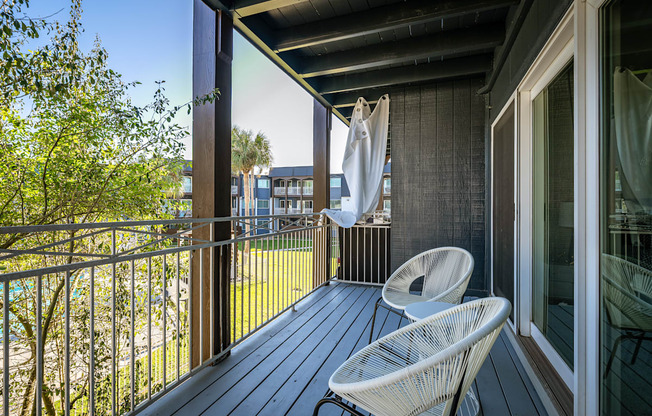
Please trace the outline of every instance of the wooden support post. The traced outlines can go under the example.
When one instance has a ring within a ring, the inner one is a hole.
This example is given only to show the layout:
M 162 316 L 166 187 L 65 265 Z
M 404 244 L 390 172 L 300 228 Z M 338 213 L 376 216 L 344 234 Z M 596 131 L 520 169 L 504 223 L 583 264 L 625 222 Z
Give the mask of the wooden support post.
M 213 10 L 201 0 L 194 0 L 193 17 L 193 97 L 202 96 L 218 88 L 220 92 L 219 99 L 213 103 L 195 107 L 193 113 L 193 218 L 227 217 L 231 215 L 231 103 L 233 27 L 232 18 L 223 12 Z M 195 367 L 226 348 L 230 343 L 229 289 L 230 281 L 230 249 L 217 247 L 213 249 L 213 263 L 211 268 L 209 249 L 204 249 L 203 272 L 200 268 L 200 252 L 194 253 L 192 268 L 192 318 L 191 326 L 192 348 L 192 366 Z M 211 228 L 214 241 L 230 239 L 230 223 L 217 223 Z M 211 230 L 208 226 L 194 232 L 193 236 L 202 239 L 210 239 Z M 213 324 L 213 349 L 211 352 L 211 312 Z M 200 300 L 200 285 L 204 297 Z M 211 296 L 214 301 L 211 310 Z M 202 342 L 200 346 L 200 331 Z
M 326 107 L 314 99 L 313 112 L 313 212 L 317 213 L 326 208 L 330 208 L 330 141 L 332 108 Z M 326 229 L 317 229 L 314 235 L 313 250 L 313 283 L 316 287 L 330 278 L 330 238 Z

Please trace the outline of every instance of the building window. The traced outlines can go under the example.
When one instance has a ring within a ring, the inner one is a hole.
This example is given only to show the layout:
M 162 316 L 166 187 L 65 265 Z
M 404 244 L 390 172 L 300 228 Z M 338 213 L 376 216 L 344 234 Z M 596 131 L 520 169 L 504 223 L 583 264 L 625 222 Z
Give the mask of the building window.
M 279 208 L 285 208 L 285 203 L 286 201 L 282 199 L 280 200 L 279 201 Z
M 264 188 L 266 189 L 270 187 L 270 183 L 269 179 L 257 179 L 257 187 L 260 188 Z
M 258 199 L 257 202 L 257 208 L 260 209 L 268 209 L 269 207 L 269 200 L 265 199 Z
M 335 200 L 330 200 L 330 209 L 341 209 L 342 207 L 341 200 L 337 199 L 333 199 Z
M 391 192 L 391 178 L 384 178 L 383 187 L 384 188 L 383 191 L 385 194 L 390 194 Z
M 384 200 L 383 203 L 383 210 L 386 212 L 391 212 L 391 200 Z
M 183 179 L 183 185 L 182 183 L 184 193 L 192 193 L 192 177 L 188 176 L 184 176 Z
M 341 188 L 341 178 L 339 177 L 333 177 L 331 178 L 330 179 L 330 187 L 333 188 Z

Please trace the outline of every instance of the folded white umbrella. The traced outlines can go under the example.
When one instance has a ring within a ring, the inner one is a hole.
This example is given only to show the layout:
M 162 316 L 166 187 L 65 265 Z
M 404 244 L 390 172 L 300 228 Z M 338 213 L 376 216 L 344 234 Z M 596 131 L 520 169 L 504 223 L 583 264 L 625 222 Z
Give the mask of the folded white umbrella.
M 373 112 L 365 99 L 360 97 L 357 101 L 352 114 L 342 167 L 351 195 L 351 211 L 343 211 L 327 209 L 321 210 L 340 226 L 350 228 L 365 214 L 374 212 L 381 196 L 381 186 L 386 153 L 389 117 L 389 97 L 386 93 L 380 98 Z

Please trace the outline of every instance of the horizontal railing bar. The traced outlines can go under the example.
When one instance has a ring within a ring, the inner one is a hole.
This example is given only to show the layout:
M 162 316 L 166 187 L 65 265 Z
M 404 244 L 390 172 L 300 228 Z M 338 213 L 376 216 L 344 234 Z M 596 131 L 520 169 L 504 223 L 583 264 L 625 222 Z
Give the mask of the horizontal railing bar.
M 165 238 L 155 240 L 150 242 L 116 254 L 118 257 L 139 250 L 173 238 L 181 238 L 182 234 L 184 234 L 194 230 L 200 229 L 204 227 L 210 223 L 205 223 L 197 227 L 193 227 L 179 232 L 174 234 L 167 234 L 153 233 L 153 235 L 161 236 Z M 210 243 L 212 241 L 200 239 L 195 239 L 184 237 L 182 239 L 188 239 L 192 241 L 197 241 L 206 243 Z M 129 230 L 121 227 L 114 230 L 120 230 L 126 232 L 138 232 L 141 230 Z
M 91 233 L 66 239 L 43 245 L 34 248 L 31 250 L 40 250 L 53 247 L 86 238 L 103 233 L 109 230 L 100 230 Z M 19 253 L 15 254 L 10 254 L 6 256 L 1 256 L 0 261 L 15 257 L 20 255 L 23 253 Z M 10 252 L 12 253 L 16 251 L 14 250 L 3 249 L 5 250 L 0 250 L 0 252 Z
M 137 260 L 192 250 L 198 250 L 204 248 L 217 247 L 250 240 L 261 239 L 268 237 L 287 234 L 299 231 L 298 229 L 275 232 L 271 234 L 232 239 L 202 244 L 184 246 L 143 253 L 132 254 L 114 257 L 109 259 L 95 260 L 48 267 L 37 269 L 0 274 L 0 281 L 3 282 L 32 277 L 41 274 L 51 274 L 63 272 L 124 262 L 133 260 Z M 324 225 L 303 228 L 302 230 L 314 229 L 328 227 Z
M 273 215 L 249 216 L 237 216 L 209 218 L 186 218 L 182 220 L 178 219 L 162 220 L 126 221 L 71 224 L 32 225 L 26 226 L 18 226 L 0 227 L 0 234 L 21 234 L 38 232 L 43 231 L 53 231 L 89 229 L 155 225 L 170 225 L 190 223 L 215 223 L 235 221 L 247 219 L 266 218 L 287 218 L 288 214 L 275 214 Z M 304 213 L 302 214 L 295 214 L 291 217 L 301 216 L 306 217 L 314 217 L 322 215 L 318 213 Z
M 6 259 L 23 255 L 29 254 L 33 254 L 53 256 L 63 256 L 72 257 L 76 256 L 81 257 L 112 258 L 112 256 L 107 254 L 95 254 L 79 252 L 64 252 L 32 250 L 24 250 L 4 249 L 0 249 L 0 252 L 7 253 L 12 253 L 11 256 L 0 257 L 0 261 L 6 260 Z

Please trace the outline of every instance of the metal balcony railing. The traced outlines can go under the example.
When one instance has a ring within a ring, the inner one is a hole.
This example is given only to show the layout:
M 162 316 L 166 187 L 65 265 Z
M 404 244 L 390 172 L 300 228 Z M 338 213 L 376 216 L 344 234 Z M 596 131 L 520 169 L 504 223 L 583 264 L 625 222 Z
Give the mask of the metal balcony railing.
M 71 415 L 94 414 L 130 414 L 138 411 L 202 368 L 214 362 L 224 353 L 336 275 L 338 267 L 339 247 L 337 227 L 321 215 L 299 215 L 291 218 L 285 215 L 55 225 L 0 228 L 0 243 L 16 240 L 9 248 L 0 251 L 2 370 L 2 403 L 4 415 L 19 414 L 23 408 L 40 416 L 46 408 Z M 213 238 L 214 230 L 227 226 L 232 230 L 230 238 L 219 240 Z

